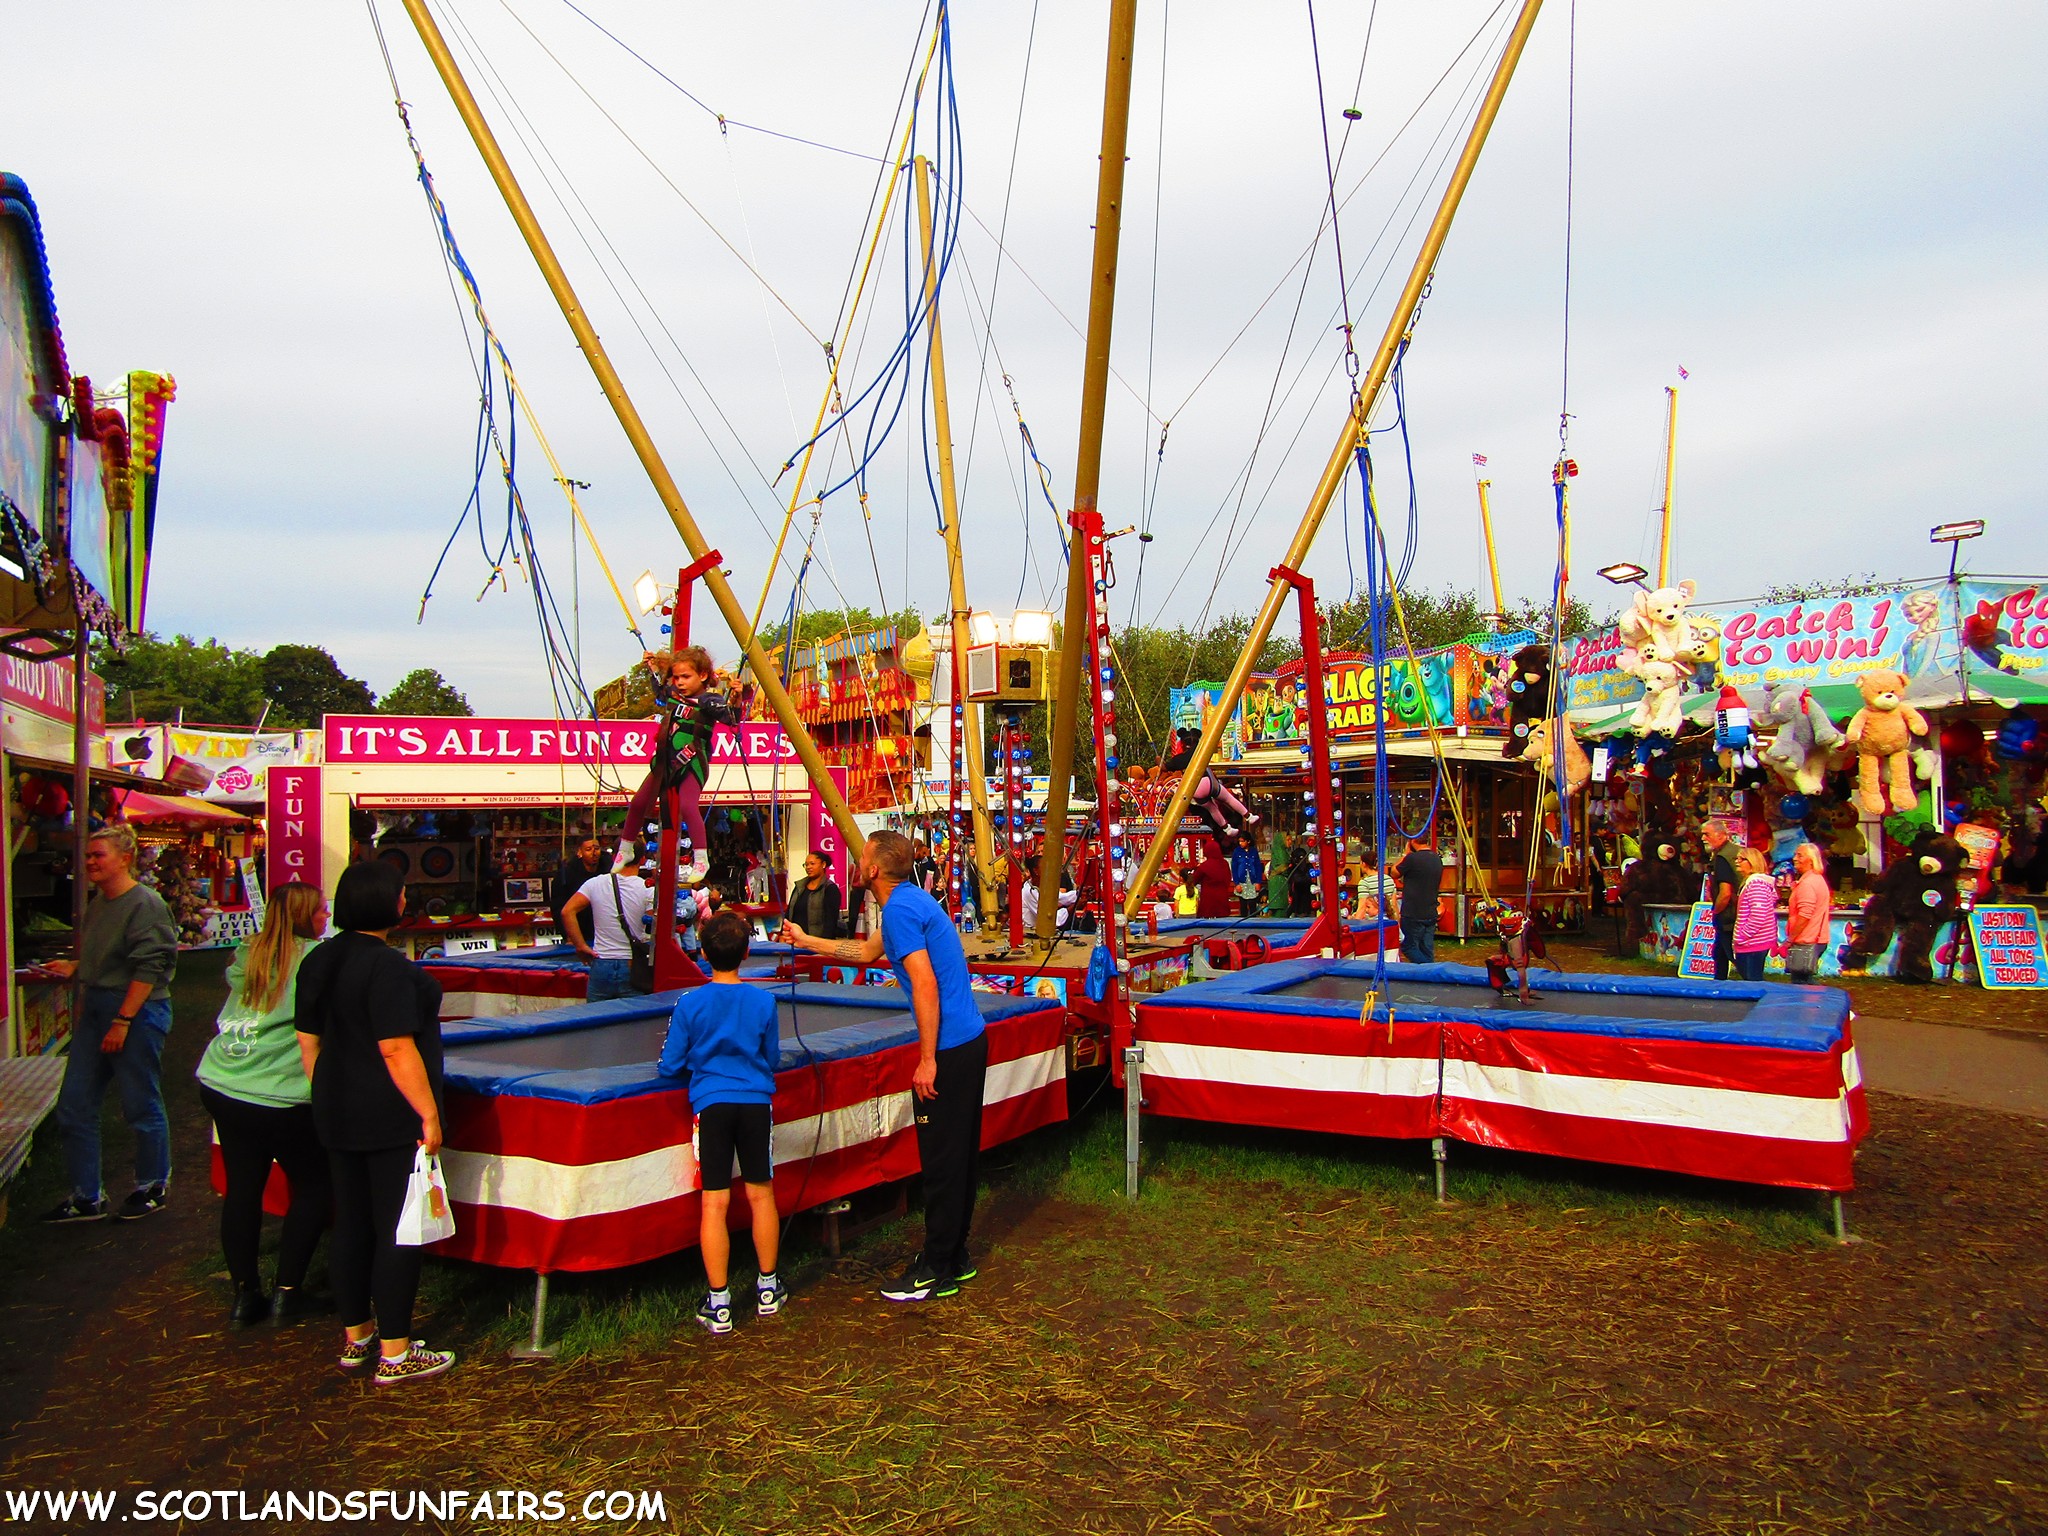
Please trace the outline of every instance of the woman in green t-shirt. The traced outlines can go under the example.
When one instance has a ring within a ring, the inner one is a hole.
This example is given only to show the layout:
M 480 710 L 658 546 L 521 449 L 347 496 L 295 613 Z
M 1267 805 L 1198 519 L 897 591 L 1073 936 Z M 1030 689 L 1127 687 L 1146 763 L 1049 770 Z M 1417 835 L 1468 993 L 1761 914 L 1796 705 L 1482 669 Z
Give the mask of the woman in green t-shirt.
M 327 902 L 317 886 L 287 881 L 272 891 L 261 932 L 240 944 L 225 974 L 230 995 L 197 1071 L 202 1102 L 214 1122 L 226 1181 L 220 1239 L 235 1292 L 230 1326 L 244 1326 L 273 1317 L 281 1323 L 296 1321 L 309 1310 L 301 1288 L 314 1249 L 329 1220 L 331 1185 L 328 1157 L 314 1129 L 308 1076 L 295 1027 L 296 981 L 300 964 L 329 924 Z M 257 1263 L 265 1193 L 273 1163 L 284 1171 L 291 1196 L 280 1243 L 274 1299 L 265 1295 Z

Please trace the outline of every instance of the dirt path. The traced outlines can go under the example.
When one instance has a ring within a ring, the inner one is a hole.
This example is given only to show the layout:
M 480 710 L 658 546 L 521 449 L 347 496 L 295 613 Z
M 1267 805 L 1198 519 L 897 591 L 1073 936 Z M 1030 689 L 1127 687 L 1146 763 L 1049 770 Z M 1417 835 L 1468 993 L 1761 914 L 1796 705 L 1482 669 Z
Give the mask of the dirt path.
M 2048 1120 L 2048 1039 L 2038 1035 L 1862 1016 L 1853 1024 L 1859 1059 L 1869 1088 L 1931 1101 L 1991 1109 Z

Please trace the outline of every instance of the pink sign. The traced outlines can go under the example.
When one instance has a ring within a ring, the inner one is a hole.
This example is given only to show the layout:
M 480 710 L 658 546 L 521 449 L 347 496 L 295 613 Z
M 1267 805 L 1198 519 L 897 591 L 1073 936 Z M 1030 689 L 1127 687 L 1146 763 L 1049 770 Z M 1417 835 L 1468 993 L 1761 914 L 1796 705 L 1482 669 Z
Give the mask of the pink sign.
M 75 720 L 75 681 L 70 658 L 34 661 L 0 653 L 0 698 L 38 715 L 70 724 Z M 88 725 L 96 731 L 104 727 L 104 682 L 98 675 L 87 671 Z
M 546 719 L 379 716 L 326 716 L 324 723 L 325 762 L 336 764 L 502 764 L 553 765 L 644 764 L 653 758 L 657 733 L 655 721 L 563 721 Z M 796 761 L 793 746 L 774 722 L 744 722 L 737 727 L 717 727 L 712 748 L 712 763 L 771 765 Z
M 843 840 L 822 799 L 814 787 L 810 793 L 809 850 L 824 854 L 830 865 L 830 876 L 843 894 L 849 891 L 847 853 Z M 843 797 L 848 781 L 847 770 L 832 766 L 829 770 L 835 786 Z
M 280 766 L 270 769 L 267 788 L 267 889 L 273 893 L 283 882 L 298 881 L 319 887 L 323 885 L 321 779 L 320 767 Z

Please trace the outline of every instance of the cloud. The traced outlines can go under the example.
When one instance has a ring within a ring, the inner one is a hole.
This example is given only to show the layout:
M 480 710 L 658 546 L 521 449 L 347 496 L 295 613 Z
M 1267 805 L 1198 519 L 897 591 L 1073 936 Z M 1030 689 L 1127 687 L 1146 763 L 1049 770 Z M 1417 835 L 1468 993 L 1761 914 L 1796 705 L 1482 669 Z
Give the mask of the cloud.
M 2048 305 L 2039 181 L 2042 139 L 2032 78 L 2048 15 L 1984 5 L 1586 4 L 1578 6 L 1570 432 L 1578 569 L 1640 551 L 1661 481 L 1663 388 L 1682 364 L 1678 565 L 1715 593 L 1866 568 L 1901 574 L 1929 568 L 1925 527 L 1951 514 L 1988 517 L 1980 565 L 2042 570 L 2048 530 L 2031 509 L 2031 452 L 2048 398 L 2030 345 Z M 471 531 L 456 543 L 420 627 L 418 597 L 472 486 L 476 384 L 375 42 L 360 10 L 194 0 L 173 10 L 125 6 L 84 45 L 68 15 L 21 7 L 9 39 L 29 69 L 0 105 L 10 164 L 40 200 L 73 364 L 104 379 L 137 365 L 175 372 L 150 622 L 251 644 L 316 640 L 379 688 L 430 664 L 494 712 L 549 707 L 530 603 L 518 586 L 477 602 L 488 568 Z M 520 174 L 695 513 L 752 607 L 789 489 L 767 483 L 811 429 L 827 367 L 821 346 L 858 264 L 876 164 L 717 122 L 716 117 L 882 155 L 922 4 L 675 9 L 593 1 L 586 8 L 705 100 L 700 109 L 552 0 L 455 0 L 467 61 Z M 1344 419 L 1334 253 L 1289 276 L 1328 195 L 1305 9 L 1182 2 L 1142 12 L 1101 505 L 1113 527 L 1152 515 L 1144 610 L 1175 621 L 1255 604 Z M 954 20 L 966 198 L 989 232 L 970 220 L 945 317 L 974 601 L 1035 603 L 1058 576 L 1054 527 L 1023 454 L 1005 371 L 1062 506 L 1071 495 L 1104 43 L 1097 7 L 962 10 Z M 1424 583 L 1480 581 L 1471 452 L 1487 452 L 1510 594 L 1542 592 L 1555 554 L 1549 479 L 1560 402 L 1567 7 L 1547 7 L 1445 253 L 1406 368 Z M 534 407 L 621 577 L 681 564 L 681 548 L 396 6 L 383 15 L 420 142 Z M 1496 8 L 1450 0 L 1434 6 L 1318 9 L 1324 94 L 1349 185 Z M 842 495 L 819 523 L 841 591 L 853 603 L 943 607 L 944 575 L 913 408 L 871 470 L 867 514 Z M 1343 213 L 1360 345 L 1375 344 L 1417 233 L 1410 183 L 1471 73 L 1457 67 Z M 864 384 L 902 323 L 901 222 L 881 245 L 872 320 L 846 348 L 847 378 Z M 628 665 L 634 643 L 586 552 L 580 563 L 585 664 L 593 683 Z M 551 578 L 568 588 L 567 514 L 528 434 L 521 471 Z M 1374 452 L 1397 542 L 1406 514 L 1406 459 L 1386 429 Z M 1257 447 L 1241 547 L 1218 569 L 1237 478 Z M 1334 519 L 1310 559 L 1326 590 L 1351 580 Z M 1139 560 L 1127 546 L 1115 611 L 1128 607 Z

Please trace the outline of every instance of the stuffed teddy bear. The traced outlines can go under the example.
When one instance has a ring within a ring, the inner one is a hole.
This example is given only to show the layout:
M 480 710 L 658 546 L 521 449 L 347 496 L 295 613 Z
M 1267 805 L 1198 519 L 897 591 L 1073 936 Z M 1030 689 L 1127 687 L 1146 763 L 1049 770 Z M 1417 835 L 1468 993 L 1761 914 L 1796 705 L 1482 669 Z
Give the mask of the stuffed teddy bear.
M 1864 907 L 1862 917 L 1840 955 L 1843 970 L 1864 970 L 1897 938 L 1897 949 L 1891 966 L 1894 979 L 1906 984 L 1926 984 L 1934 979 L 1930 957 L 1939 927 L 1955 918 L 1959 910 L 1958 879 L 1967 859 L 1960 842 L 1930 828 L 1916 837 L 1907 854 L 1888 867 Z
M 1843 740 L 1841 732 L 1800 683 L 1776 683 L 1770 687 L 1764 711 L 1752 723 L 1775 731 L 1774 739 L 1761 755 L 1761 761 L 1791 788 L 1809 796 L 1821 790 L 1829 767 L 1830 749 Z
M 1673 587 L 1636 591 L 1632 608 L 1623 613 L 1618 623 L 1624 650 L 1639 652 L 1653 645 L 1665 659 L 1692 665 L 1706 659 L 1715 635 L 1711 628 L 1688 616 L 1686 609 L 1696 590 L 1695 582 L 1686 580 Z M 1622 670 L 1631 670 L 1624 654 Z
M 1502 755 L 1510 759 L 1524 754 L 1532 724 L 1550 713 L 1551 673 L 1552 660 L 1549 645 L 1532 643 L 1519 648 L 1510 661 L 1507 686 L 1507 723 L 1510 731 L 1503 744 Z
M 1623 958 L 1639 958 L 1641 944 L 1650 936 L 1644 908 L 1646 904 L 1677 905 L 1687 900 L 1688 878 L 1677 857 L 1677 849 L 1668 841 L 1645 841 L 1643 857 L 1630 862 L 1621 876 L 1619 898 L 1625 917 Z
M 1559 719 L 1536 721 L 1530 726 L 1526 740 L 1527 757 L 1550 788 L 1555 789 L 1557 777 L 1554 747 L 1554 728 L 1560 723 Z M 1567 795 L 1576 793 L 1591 781 L 1591 762 L 1576 735 L 1567 728 L 1562 733 L 1563 771 Z
M 1683 723 L 1679 689 L 1690 671 L 1652 642 L 1638 648 L 1629 670 L 1645 684 L 1645 693 L 1630 715 L 1630 729 L 1639 736 L 1657 735 L 1675 739 Z
M 1865 704 L 1851 720 L 1846 735 L 1858 758 L 1858 804 L 1870 815 L 1883 816 L 1888 809 L 1881 777 L 1888 774 L 1891 811 L 1909 811 L 1917 807 L 1918 797 L 1911 778 L 1911 755 L 1915 737 L 1926 737 L 1929 727 L 1922 713 L 1903 701 L 1909 679 L 1901 672 L 1876 670 L 1860 674 L 1856 682 Z

